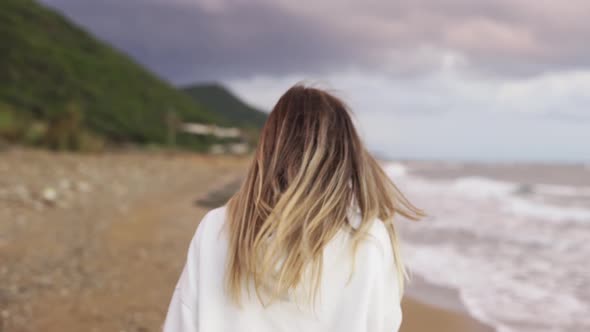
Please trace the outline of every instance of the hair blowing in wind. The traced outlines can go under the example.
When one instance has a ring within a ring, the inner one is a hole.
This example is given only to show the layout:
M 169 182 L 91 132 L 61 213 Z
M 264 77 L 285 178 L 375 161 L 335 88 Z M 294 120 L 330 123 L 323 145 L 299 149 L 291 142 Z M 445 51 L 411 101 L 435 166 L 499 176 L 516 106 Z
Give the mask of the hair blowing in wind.
M 418 220 L 424 213 L 408 201 L 365 148 L 355 129 L 349 111 L 343 102 L 326 92 L 318 89 L 297 85 L 288 90 L 279 100 L 270 114 L 262 131 L 253 161 L 240 188 L 228 202 L 229 238 L 226 284 L 230 297 L 239 303 L 244 285 L 253 282 L 258 297 L 268 303 L 283 296 L 298 285 L 305 275 L 311 277 L 310 298 L 314 298 L 319 286 L 322 269 L 322 251 L 337 232 L 344 230 L 350 233 L 353 251 L 374 222 L 383 222 L 388 231 L 394 253 L 394 258 L 401 290 L 406 274 L 400 257 L 398 242 L 393 220 L 396 213 L 410 220 Z M 352 227 L 348 216 L 352 205 L 360 211 L 361 221 L 359 227 Z

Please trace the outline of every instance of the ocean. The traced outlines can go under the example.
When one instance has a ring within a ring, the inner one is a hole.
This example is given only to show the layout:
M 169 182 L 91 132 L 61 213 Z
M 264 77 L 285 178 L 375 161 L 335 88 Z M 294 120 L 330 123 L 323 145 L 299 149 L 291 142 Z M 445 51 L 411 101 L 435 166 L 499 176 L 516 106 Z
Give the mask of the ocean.
M 411 273 L 431 283 L 457 290 L 464 305 L 471 314 L 482 321 L 494 326 L 501 332 L 590 331 L 590 165 L 516 164 L 491 164 L 410 161 L 406 162 L 387 162 L 384 166 L 388 174 L 412 202 L 427 212 L 429 216 L 420 222 L 398 220 L 397 225 L 401 234 L 403 255 Z

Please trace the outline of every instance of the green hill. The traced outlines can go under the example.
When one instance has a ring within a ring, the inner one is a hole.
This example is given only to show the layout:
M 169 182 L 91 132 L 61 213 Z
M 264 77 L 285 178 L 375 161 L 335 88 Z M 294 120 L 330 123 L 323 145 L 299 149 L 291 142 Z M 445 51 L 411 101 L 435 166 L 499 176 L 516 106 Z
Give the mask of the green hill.
M 0 139 L 54 147 L 62 149 L 84 149 L 86 145 L 123 142 L 165 144 L 169 138 L 167 122 L 177 121 L 220 122 L 214 113 L 195 103 L 190 96 L 178 90 L 149 72 L 122 53 L 95 38 L 57 13 L 30 0 L 1 0 L 0 5 L 0 106 Z M 180 135 L 176 139 L 177 144 L 200 149 L 207 148 L 210 138 Z
M 213 111 L 221 120 L 224 125 L 251 128 L 261 128 L 266 120 L 268 114 L 246 104 L 223 86 L 216 84 L 203 84 L 201 85 L 193 85 L 185 87 L 183 90 L 191 96 L 196 101 L 204 107 Z

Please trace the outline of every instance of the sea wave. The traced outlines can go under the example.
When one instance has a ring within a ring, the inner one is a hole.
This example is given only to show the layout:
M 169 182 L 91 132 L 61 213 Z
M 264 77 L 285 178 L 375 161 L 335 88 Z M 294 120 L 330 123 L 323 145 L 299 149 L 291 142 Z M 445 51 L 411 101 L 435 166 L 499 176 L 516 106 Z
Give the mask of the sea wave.
M 582 206 L 561 206 L 534 199 L 543 195 L 564 196 L 568 198 L 583 198 L 590 197 L 590 188 L 586 187 L 547 185 L 543 184 L 535 185 L 524 185 L 520 183 L 496 180 L 484 177 L 468 176 L 450 180 L 429 180 L 411 175 L 407 167 L 400 163 L 392 163 L 385 166 L 386 173 L 395 180 L 402 180 L 409 177 L 412 179 L 412 190 L 427 194 L 434 194 L 460 196 L 466 199 L 477 200 L 494 200 L 500 202 L 500 207 L 506 212 L 511 213 L 517 216 L 534 218 L 540 220 L 548 220 L 556 222 L 565 221 L 590 222 L 590 207 Z
M 562 185 L 530 185 L 475 176 L 441 179 L 429 179 L 417 176 L 405 164 L 385 164 L 385 169 L 409 198 L 433 217 L 421 223 L 400 223 L 406 259 L 411 270 L 430 282 L 458 289 L 467 308 L 476 317 L 497 327 L 499 331 L 590 331 L 590 273 L 585 266 L 590 253 L 590 207 L 581 205 L 573 206 L 544 201 L 546 195 L 559 196 L 568 202 L 585 195 L 588 188 Z

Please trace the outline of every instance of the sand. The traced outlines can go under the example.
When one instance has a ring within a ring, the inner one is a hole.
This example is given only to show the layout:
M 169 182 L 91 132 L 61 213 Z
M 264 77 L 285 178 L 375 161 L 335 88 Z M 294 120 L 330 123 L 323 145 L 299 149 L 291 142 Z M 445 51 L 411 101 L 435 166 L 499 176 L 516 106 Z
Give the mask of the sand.
M 220 186 L 243 176 L 247 159 L 218 156 L 208 156 L 180 153 L 133 152 L 96 154 L 51 153 L 35 150 L 13 150 L 0 153 L 0 332 L 115 331 L 140 332 L 159 331 L 175 284 L 183 264 L 188 244 L 201 218 L 208 209 L 198 202 Z
M 442 332 L 492 332 L 494 329 L 471 316 L 461 300 L 457 290 L 432 284 L 417 275 L 413 275 L 406 288 L 404 300 L 402 304 L 403 314 L 402 332 L 427 332 L 431 331 Z
M 406 297 L 403 302 L 403 322 L 400 331 L 405 332 L 490 332 L 494 331 L 494 329 L 485 325 L 466 314 L 420 302 L 410 297 Z

